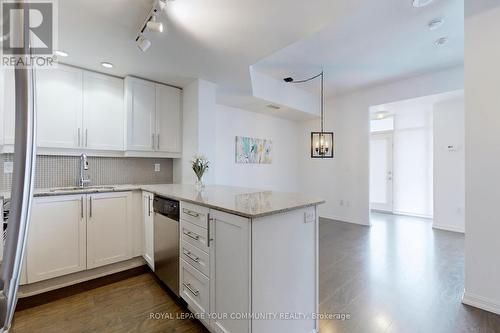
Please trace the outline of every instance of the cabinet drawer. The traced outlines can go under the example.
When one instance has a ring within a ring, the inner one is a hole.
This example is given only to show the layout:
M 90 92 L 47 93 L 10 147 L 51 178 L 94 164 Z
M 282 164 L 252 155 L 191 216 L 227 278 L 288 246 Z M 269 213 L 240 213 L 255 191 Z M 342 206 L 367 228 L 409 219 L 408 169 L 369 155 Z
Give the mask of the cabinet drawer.
M 188 243 L 184 241 L 181 244 L 181 248 L 180 255 L 182 259 L 183 259 L 201 272 L 207 276 L 209 276 L 209 255 L 205 252 Z
M 195 269 L 181 258 L 180 263 L 180 296 L 188 303 L 190 310 L 194 313 L 200 314 L 209 312 L 209 279 Z M 208 321 L 201 319 L 206 323 Z
M 208 252 L 208 248 L 207 237 L 208 230 L 200 227 L 187 221 L 181 220 L 181 240 L 186 242 L 190 244 L 203 251 Z
M 209 209 L 205 207 L 200 206 L 184 202 L 181 202 L 181 219 L 183 219 L 194 224 L 206 229 L 207 228 L 208 218 Z

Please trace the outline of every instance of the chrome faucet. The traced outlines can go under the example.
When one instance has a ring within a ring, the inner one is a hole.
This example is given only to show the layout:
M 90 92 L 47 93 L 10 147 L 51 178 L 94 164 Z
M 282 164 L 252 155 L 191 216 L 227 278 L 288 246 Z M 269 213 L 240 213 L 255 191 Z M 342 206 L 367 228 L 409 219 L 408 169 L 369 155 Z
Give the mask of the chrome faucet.
M 86 172 L 89 168 L 88 159 L 86 154 L 82 153 L 80 157 L 80 176 L 78 184 L 78 186 L 83 188 L 84 187 L 89 185 L 91 181 L 88 177 L 88 173 L 86 176 L 85 170 Z

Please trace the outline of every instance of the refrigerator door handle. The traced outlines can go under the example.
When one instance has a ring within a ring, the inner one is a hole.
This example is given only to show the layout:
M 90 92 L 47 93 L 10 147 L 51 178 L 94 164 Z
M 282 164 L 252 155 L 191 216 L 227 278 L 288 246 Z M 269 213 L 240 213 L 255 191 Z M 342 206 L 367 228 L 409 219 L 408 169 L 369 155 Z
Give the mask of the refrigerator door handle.
M 15 148 L 11 200 L 11 207 L 8 224 L 3 262 L 1 267 L 0 280 L 0 333 L 7 332 L 10 328 L 17 301 L 17 295 L 29 224 L 33 190 L 36 153 L 35 139 L 36 135 L 35 94 L 34 73 L 33 69 L 16 67 L 15 72 Z M 20 38 L 24 29 L 22 22 L 15 22 L 16 26 L 11 33 L 11 38 Z

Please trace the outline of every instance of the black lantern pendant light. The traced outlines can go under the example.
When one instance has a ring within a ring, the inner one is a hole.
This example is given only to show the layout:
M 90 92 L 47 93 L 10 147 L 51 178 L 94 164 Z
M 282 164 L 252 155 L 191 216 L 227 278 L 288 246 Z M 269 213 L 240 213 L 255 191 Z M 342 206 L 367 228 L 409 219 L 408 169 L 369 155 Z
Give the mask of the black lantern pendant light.
M 321 78 L 321 96 L 320 113 L 321 127 L 320 132 L 311 132 L 311 158 L 334 158 L 334 136 L 333 132 L 325 132 L 324 129 L 324 71 L 314 76 L 304 80 L 296 81 L 290 77 L 284 78 L 284 81 L 288 83 L 304 83 L 310 81 L 319 77 Z

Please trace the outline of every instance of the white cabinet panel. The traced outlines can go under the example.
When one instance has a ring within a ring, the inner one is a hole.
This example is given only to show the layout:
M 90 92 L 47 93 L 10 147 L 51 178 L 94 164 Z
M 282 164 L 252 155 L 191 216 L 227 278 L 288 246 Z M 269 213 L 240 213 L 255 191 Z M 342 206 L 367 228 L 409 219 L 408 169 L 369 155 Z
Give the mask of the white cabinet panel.
M 116 193 L 106 193 L 87 195 L 87 265 L 89 269 L 129 259 L 132 257 L 133 247 L 133 243 L 131 235 L 131 214 L 130 192 L 120 192 Z
M 210 313 L 250 313 L 250 279 L 251 275 L 250 262 L 250 220 L 215 210 L 210 210 L 211 219 L 210 224 L 210 271 Z M 241 333 L 250 332 L 250 320 L 236 320 L 217 318 L 211 321 L 211 327 L 215 332 L 226 333 Z
M 2 102 L 0 106 L 3 109 L 1 110 L 3 121 L 3 144 L 10 145 L 14 144 L 15 128 L 15 87 L 14 70 L 9 68 L 2 68 L 2 93 L 1 97 Z
M 156 84 L 156 119 L 157 127 L 156 132 L 157 136 L 156 140 L 156 150 L 164 152 L 180 153 L 182 149 L 181 140 L 182 131 L 181 106 L 181 90 L 179 89 L 164 85 Z
M 26 258 L 27 264 L 27 274 L 28 284 L 79 271 L 86 269 L 86 235 L 85 218 L 84 195 L 67 195 L 69 196 L 42 197 L 34 199 L 31 216 L 31 223 L 28 237 Z
M 127 77 L 125 80 L 128 124 L 127 129 L 127 150 L 151 151 L 154 150 L 156 122 L 155 121 L 155 84 L 151 82 L 134 78 Z
M 83 146 L 90 149 L 105 150 L 124 150 L 124 135 L 125 117 L 123 80 L 118 78 L 91 72 L 84 72 L 83 123 Z
M 144 249 L 143 256 L 150 268 L 154 271 L 154 223 L 153 200 L 153 194 L 148 192 L 143 192 L 143 216 L 144 238 Z
M 81 133 L 83 102 L 83 71 L 72 67 L 59 65 L 57 69 L 43 70 L 38 70 L 36 74 L 37 112 L 37 144 L 40 147 L 55 148 L 77 148 L 81 145 L 82 133 Z

